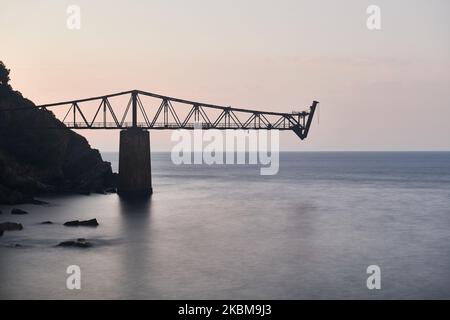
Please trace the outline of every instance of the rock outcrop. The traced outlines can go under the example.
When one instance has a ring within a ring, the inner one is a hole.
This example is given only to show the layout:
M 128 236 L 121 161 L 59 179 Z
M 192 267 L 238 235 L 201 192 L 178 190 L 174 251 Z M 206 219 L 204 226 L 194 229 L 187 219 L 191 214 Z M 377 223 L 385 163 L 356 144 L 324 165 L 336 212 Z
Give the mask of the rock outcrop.
M 98 150 L 92 149 L 85 138 L 70 130 L 54 116 L 51 111 L 37 109 L 31 101 L 23 97 L 21 93 L 12 89 L 7 83 L 0 82 L 0 204 L 28 203 L 33 201 L 33 195 L 47 193 L 77 193 L 88 194 L 92 192 L 101 192 L 116 186 L 116 176 L 112 171 L 110 163 L 103 161 Z M 6 68 L 0 61 L 0 68 Z
M 97 220 L 95 219 L 89 219 L 91 220 L 81 221 L 77 220 L 73 221 L 69 221 L 65 223 L 64 222 L 64 226 L 74 227 L 83 226 L 97 227 L 99 225 Z
M 3 222 L 5 223 L 0 223 L 0 236 L 2 236 L 5 230 L 6 231 L 19 231 L 23 229 L 23 228 L 22 224 L 18 223 L 8 222 Z
M 71 240 L 62 242 L 58 244 L 58 247 L 73 247 L 84 248 L 88 248 L 92 246 L 92 244 L 85 239 L 81 238 L 80 238 L 76 240 Z
M 28 214 L 28 212 L 24 210 L 18 208 L 14 208 L 11 210 L 11 214 L 16 215 L 23 215 Z

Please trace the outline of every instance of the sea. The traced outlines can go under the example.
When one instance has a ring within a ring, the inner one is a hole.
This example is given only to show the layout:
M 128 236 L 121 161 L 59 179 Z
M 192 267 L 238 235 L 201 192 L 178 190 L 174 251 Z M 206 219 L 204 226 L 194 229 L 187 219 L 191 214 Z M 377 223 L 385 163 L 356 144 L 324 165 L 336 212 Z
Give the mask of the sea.
M 0 239 L 0 299 L 450 299 L 450 152 L 281 152 L 278 174 L 261 176 L 259 165 L 177 165 L 172 162 L 170 154 L 153 152 L 152 158 L 153 196 L 146 201 L 130 202 L 111 194 L 71 195 L 38 197 L 47 205 L 31 205 L 1 206 L 0 222 L 19 222 L 25 228 L 20 231 L 7 231 Z M 93 245 L 89 248 L 70 248 L 57 246 L 61 241 L 84 238 Z M 64 221 L 98 219 L 99 227 L 65 227 Z M 118 153 L 102 153 L 117 172 Z M 20 216 L 9 214 L 13 206 L 26 210 L 29 214 Z M 78 277 L 80 288 L 73 288 L 73 275 Z M 43 226 L 42 221 L 53 221 Z

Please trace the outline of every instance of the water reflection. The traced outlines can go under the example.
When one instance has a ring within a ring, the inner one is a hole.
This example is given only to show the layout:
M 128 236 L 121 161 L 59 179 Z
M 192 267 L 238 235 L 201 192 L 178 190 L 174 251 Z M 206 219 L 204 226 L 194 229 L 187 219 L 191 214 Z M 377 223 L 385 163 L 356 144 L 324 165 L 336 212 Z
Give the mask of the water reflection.
M 142 298 L 151 295 L 152 289 L 148 287 L 148 282 L 144 280 L 146 274 L 151 273 L 152 252 L 152 234 L 151 230 L 152 198 L 143 198 L 133 199 L 118 197 L 122 237 L 126 245 L 121 252 L 121 254 L 118 258 L 118 265 L 122 279 L 126 279 L 123 284 L 122 288 L 124 297 L 129 297 Z
M 118 197 L 119 208 L 121 223 L 121 227 L 122 237 L 126 240 L 134 239 L 137 237 L 142 237 L 148 235 L 150 227 L 151 218 L 152 210 L 152 198 L 142 199 L 126 199 Z M 147 240 L 145 239 L 138 239 L 141 240 Z

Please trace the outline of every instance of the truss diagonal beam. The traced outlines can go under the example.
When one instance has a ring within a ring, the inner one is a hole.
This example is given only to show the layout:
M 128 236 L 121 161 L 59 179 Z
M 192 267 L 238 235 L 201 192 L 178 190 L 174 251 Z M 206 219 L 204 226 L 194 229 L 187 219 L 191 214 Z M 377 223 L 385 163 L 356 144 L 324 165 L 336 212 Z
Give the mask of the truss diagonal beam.
M 204 103 L 171 97 L 138 90 L 132 90 L 107 95 L 42 105 L 37 107 L 45 110 L 62 106 L 71 105 L 62 120 L 68 128 L 85 129 L 120 129 L 132 127 L 140 127 L 144 129 L 193 129 L 195 123 L 201 122 L 204 129 L 217 129 L 226 130 L 230 129 L 281 130 L 293 130 L 302 140 L 307 137 L 318 102 L 314 101 L 307 111 L 300 112 L 286 113 L 237 108 Z M 119 121 L 109 99 L 127 95 L 131 96 L 122 116 Z M 100 103 L 92 119 L 88 119 L 83 111 L 83 103 L 100 99 Z M 153 100 L 161 100 L 154 116 L 151 120 L 148 112 L 151 107 L 143 101 L 141 97 L 151 98 Z M 179 114 L 181 105 L 189 105 L 190 109 L 184 120 L 180 120 Z M 125 122 L 130 109 L 132 109 L 132 122 Z M 103 121 L 97 121 L 99 113 L 103 107 Z M 138 122 L 138 109 L 142 115 L 144 122 Z M 107 112 L 111 115 L 113 122 L 106 122 Z M 81 116 L 83 122 L 77 122 L 77 113 Z M 163 119 L 160 122 L 161 115 Z

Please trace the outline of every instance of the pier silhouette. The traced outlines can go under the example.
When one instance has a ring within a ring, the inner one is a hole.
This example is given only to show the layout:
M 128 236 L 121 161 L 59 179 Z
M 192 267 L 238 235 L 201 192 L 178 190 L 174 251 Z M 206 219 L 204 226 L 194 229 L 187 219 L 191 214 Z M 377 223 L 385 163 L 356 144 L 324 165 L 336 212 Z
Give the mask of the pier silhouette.
M 314 100 L 308 110 L 298 112 L 284 113 L 269 111 L 263 111 L 210 104 L 161 95 L 139 90 L 132 90 L 106 95 L 47 104 L 36 106 L 49 112 L 54 108 L 69 107 L 61 121 L 67 128 L 79 130 L 120 130 L 119 175 L 118 193 L 122 196 L 143 196 L 152 194 L 150 151 L 150 135 L 148 130 L 170 130 L 183 129 L 192 130 L 196 128 L 223 130 L 292 130 L 302 141 L 307 137 L 318 102 Z M 124 96 L 129 97 L 125 109 L 121 111 L 111 103 L 111 99 Z M 144 97 L 152 98 L 157 101 L 156 112 L 151 116 L 152 107 L 142 101 Z M 89 102 L 99 102 L 94 113 Z M 88 110 L 92 113 L 89 117 Z M 181 116 L 184 111 L 185 115 Z

